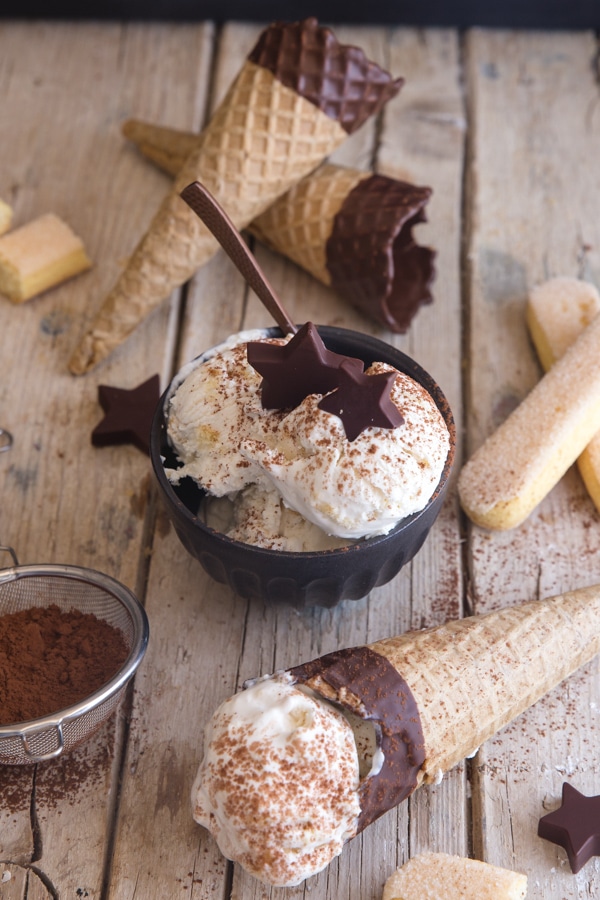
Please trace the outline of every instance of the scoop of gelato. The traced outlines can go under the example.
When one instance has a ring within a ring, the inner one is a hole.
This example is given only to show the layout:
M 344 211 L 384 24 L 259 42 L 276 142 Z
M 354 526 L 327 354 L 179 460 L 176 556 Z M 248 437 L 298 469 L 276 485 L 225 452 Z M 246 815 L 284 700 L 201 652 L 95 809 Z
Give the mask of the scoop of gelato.
M 320 395 L 310 395 L 298 406 L 280 418 L 268 439 L 246 439 L 240 443 L 240 452 L 253 468 L 258 467 L 261 479 L 267 479 L 278 491 L 286 504 L 327 533 L 354 540 L 389 532 L 400 520 L 424 507 L 439 482 L 449 449 L 449 435 L 443 417 L 427 391 L 408 375 L 398 372 L 390 395 L 404 418 L 403 424 L 396 428 L 369 427 L 353 441 L 347 440 L 341 418 L 319 409 Z M 366 372 L 373 375 L 395 370 L 385 363 L 374 363 Z
M 192 790 L 193 819 L 211 831 L 224 855 L 240 864 L 261 881 L 278 886 L 292 886 L 324 868 L 342 849 L 345 842 L 355 834 L 360 807 L 359 794 L 359 756 L 352 728 L 347 718 L 334 706 L 292 684 L 289 676 L 284 674 L 259 681 L 225 701 L 216 711 L 205 732 L 204 756 Z
M 396 373 L 390 396 L 404 421 L 396 427 L 368 426 L 354 440 L 348 440 L 341 417 L 320 408 L 321 394 L 310 394 L 294 409 L 276 410 L 262 408 L 260 375 L 248 362 L 246 348 L 250 333 L 240 333 L 182 375 L 168 405 L 168 434 L 182 466 L 166 473 L 173 483 L 189 475 L 214 497 L 227 496 L 246 510 L 234 525 L 232 536 L 250 543 L 285 550 L 317 550 L 331 547 L 330 535 L 346 543 L 391 531 L 399 521 L 425 507 L 439 483 L 450 447 L 450 437 L 443 417 L 429 393 L 413 378 L 380 361 L 371 365 L 366 374 Z M 277 522 L 276 526 L 260 527 L 261 507 L 248 517 L 248 499 L 243 492 L 252 487 L 261 489 L 252 496 L 264 499 L 264 521 Z M 280 514 L 285 506 L 314 526 L 309 536 L 298 539 L 296 519 Z M 270 340 L 284 345 L 291 336 Z
M 190 476 L 213 496 L 224 496 L 240 490 L 250 484 L 262 482 L 260 468 L 249 463 L 240 453 L 240 443 L 247 439 L 267 439 L 283 415 L 262 408 L 260 393 L 261 377 L 247 361 L 246 342 L 264 336 L 263 331 L 248 331 L 233 336 L 221 345 L 210 355 L 205 355 L 182 369 L 173 384 L 167 410 L 169 438 L 182 464 L 180 468 L 166 471 L 171 483 L 178 483 L 183 477 Z
M 232 539 L 270 549 L 291 552 L 306 552 L 341 548 L 348 545 L 348 540 L 330 535 L 286 505 L 278 491 L 265 489 L 256 485 L 251 485 L 233 496 L 207 498 L 202 509 L 205 523 L 216 530 L 227 534 Z

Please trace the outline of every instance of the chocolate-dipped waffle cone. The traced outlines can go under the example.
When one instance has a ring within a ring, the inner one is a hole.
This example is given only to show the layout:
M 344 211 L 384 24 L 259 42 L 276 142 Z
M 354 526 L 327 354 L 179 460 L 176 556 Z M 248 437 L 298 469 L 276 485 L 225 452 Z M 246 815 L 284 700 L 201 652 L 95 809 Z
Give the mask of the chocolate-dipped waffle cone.
M 251 223 L 250 231 L 269 246 L 293 260 L 366 314 L 394 332 L 405 332 L 420 306 L 432 301 L 430 286 L 434 276 L 434 250 L 415 244 L 411 227 L 425 221 L 424 209 L 432 190 L 382 176 L 325 164 L 300 182 Z
M 409 795 L 419 784 L 435 781 L 464 758 L 473 755 L 480 745 L 600 651 L 600 585 L 561 595 L 448 623 L 432 629 L 407 634 L 331 654 L 290 670 L 293 677 L 329 699 L 335 700 L 365 718 L 372 719 L 380 728 L 384 762 L 380 772 L 365 779 L 361 787 L 361 812 L 358 831 Z
M 341 46 L 329 29 L 319 27 L 315 19 L 291 25 L 276 24 L 266 29 L 175 179 L 172 187 L 113 290 L 106 298 L 97 317 L 70 360 L 70 370 L 77 375 L 89 370 L 123 341 L 152 309 L 194 274 L 218 249 L 218 242 L 179 195 L 193 181 L 201 181 L 227 211 L 234 224 L 241 229 L 317 165 L 396 93 L 402 84 L 367 59 L 360 48 Z
M 434 250 L 416 244 L 412 235 L 413 226 L 425 221 L 424 208 L 431 196 L 431 189 L 349 168 L 324 163 L 295 185 L 249 225 L 249 230 L 266 245 L 288 257 L 376 321 L 395 332 L 405 332 L 418 309 L 432 300 L 430 285 L 434 277 Z M 149 159 L 169 173 L 177 174 L 186 153 L 198 142 L 200 136 L 129 119 L 123 126 L 123 132 Z

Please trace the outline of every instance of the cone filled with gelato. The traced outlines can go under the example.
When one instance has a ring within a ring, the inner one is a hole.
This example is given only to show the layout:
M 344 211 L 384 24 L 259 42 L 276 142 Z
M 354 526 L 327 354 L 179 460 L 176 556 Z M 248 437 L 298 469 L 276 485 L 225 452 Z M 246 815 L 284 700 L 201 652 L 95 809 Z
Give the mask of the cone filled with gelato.
M 541 600 L 340 651 L 253 682 L 222 704 L 206 727 L 204 754 L 192 792 L 193 817 L 213 833 L 223 853 L 266 884 L 293 886 L 321 870 L 341 852 L 346 842 L 424 783 L 435 782 L 462 759 L 474 755 L 480 745 L 600 651 L 600 585 Z

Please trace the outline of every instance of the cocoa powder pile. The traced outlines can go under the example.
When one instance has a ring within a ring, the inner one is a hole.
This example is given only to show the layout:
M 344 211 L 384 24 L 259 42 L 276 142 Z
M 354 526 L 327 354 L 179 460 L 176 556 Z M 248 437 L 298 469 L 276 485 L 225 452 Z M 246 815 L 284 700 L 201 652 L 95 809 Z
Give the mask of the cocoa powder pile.
M 20 723 L 54 713 L 82 700 L 106 683 L 119 669 L 127 657 L 128 649 L 121 631 L 90 613 L 85 614 L 75 610 L 63 611 L 56 604 L 45 607 L 35 607 L 0 616 L 0 725 Z

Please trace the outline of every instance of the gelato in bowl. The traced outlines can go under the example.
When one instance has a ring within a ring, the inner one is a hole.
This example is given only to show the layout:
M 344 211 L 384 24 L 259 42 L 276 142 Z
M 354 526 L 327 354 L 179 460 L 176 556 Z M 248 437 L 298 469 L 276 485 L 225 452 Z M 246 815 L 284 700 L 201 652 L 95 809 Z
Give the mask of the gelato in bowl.
M 455 429 L 451 410 L 439 386 L 414 360 L 382 341 L 355 331 L 306 323 L 295 336 L 285 335 L 277 328 L 241 333 L 199 356 L 180 371 L 163 394 L 153 420 L 150 451 L 153 466 L 170 518 L 182 543 L 215 581 L 228 584 L 241 597 L 279 604 L 332 606 L 345 599 L 357 600 L 391 580 L 420 549 L 440 510 L 454 459 Z

